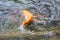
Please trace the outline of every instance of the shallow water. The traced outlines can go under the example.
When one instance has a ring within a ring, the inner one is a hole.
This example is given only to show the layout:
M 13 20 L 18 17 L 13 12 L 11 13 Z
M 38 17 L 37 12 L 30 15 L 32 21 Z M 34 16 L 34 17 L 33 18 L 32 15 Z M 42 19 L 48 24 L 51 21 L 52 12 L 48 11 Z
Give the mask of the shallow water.
M 0 40 L 60 40 L 60 11 L 59 13 L 60 9 L 60 1 L 58 0 L 23 0 L 25 1 L 21 0 L 16 0 L 12 1 L 12 0 L 11 1 L 5 0 L 0 0 L 0 17 L 1 15 L 0 20 Z M 21 22 L 23 19 L 20 14 L 20 13 L 22 9 L 26 9 L 30 11 L 33 15 L 36 15 L 38 16 L 37 18 L 34 19 L 41 20 L 45 20 L 48 22 L 44 23 L 45 22 L 41 23 L 37 22 L 39 21 L 35 21 L 29 25 L 27 25 L 29 26 L 25 29 L 30 30 L 32 31 L 32 33 L 29 32 L 28 34 L 28 31 L 23 32 L 23 35 L 20 31 L 20 30 L 15 29 L 18 28 L 21 24 Z M 38 15 L 39 15 L 42 14 L 43 15 L 44 13 L 45 17 L 41 17 L 39 16 Z M 44 30 L 41 30 L 42 29 Z

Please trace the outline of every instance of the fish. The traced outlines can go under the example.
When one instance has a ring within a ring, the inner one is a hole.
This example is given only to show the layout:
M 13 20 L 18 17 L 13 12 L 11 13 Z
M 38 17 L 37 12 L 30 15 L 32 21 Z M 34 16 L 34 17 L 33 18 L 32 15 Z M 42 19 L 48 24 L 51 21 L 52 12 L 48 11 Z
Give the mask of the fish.
M 26 30 L 24 28 L 24 27 L 33 21 L 33 16 L 31 12 L 27 10 L 22 10 L 22 14 L 25 18 L 25 20 L 23 20 L 21 25 L 19 25 L 21 26 L 17 28 L 23 33 L 25 30 L 26 33 Z
M 22 13 L 26 20 L 22 22 L 22 25 L 26 25 L 32 22 L 33 20 L 33 16 L 31 12 L 27 10 L 22 10 Z
M 42 20 L 37 21 L 39 20 L 34 20 L 34 17 L 38 17 L 39 16 L 34 16 L 30 11 L 26 10 L 22 10 L 22 14 L 25 18 L 26 19 L 22 21 L 22 24 L 21 24 L 19 29 L 23 32 L 25 31 L 24 27 L 32 22 L 36 21 L 42 23 L 46 23 L 44 22 L 46 21 Z
M 22 26 L 23 24 L 24 26 L 28 24 L 37 20 L 38 20 L 37 18 L 36 20 L 33 18 L 38 17 L 42 17 L 40 18 L 44 17 L 43 18 L 46 16 L 39 14 L 39 16 L 35 15 L 35 17 L 30 11 L 26 10 L 22 10 L 22 13 L 26 20 L 22 22 Z M 46 25 L 46 21 L 44 20 L 39 20 L 40 23 L 45 23 Z M 38 22 L 39 21 L 37 21 L 37 22 Z

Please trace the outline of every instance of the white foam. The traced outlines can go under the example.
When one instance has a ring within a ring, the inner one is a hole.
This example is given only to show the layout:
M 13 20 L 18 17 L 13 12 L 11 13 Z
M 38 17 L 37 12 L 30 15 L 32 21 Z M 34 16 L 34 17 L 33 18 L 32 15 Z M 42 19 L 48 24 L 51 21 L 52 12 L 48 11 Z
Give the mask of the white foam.
M 24 29 L 24 25 L 21 25 L 17 28 L 19 29 L 21 33 L 28 33 L 32 34 L 33 33 L 29 30 Z
M 20 25 L 18 29 L 21 31 L 24 31 L 24 25 Z

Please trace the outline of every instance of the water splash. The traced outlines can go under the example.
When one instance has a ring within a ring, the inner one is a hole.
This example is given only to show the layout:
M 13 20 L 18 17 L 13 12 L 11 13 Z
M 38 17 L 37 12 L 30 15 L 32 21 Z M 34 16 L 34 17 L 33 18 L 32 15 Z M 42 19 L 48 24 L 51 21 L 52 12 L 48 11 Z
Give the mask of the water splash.
M 21 32 L 25 31 L 24 26 L 25 25 L 20 25 L 18 28 Z

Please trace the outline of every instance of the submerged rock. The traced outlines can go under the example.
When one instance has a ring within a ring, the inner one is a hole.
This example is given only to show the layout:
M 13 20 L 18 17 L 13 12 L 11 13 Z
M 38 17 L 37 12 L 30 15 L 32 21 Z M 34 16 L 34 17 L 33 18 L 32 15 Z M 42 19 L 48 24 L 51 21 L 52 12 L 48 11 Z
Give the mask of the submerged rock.
M 47 0 L 49 1 L 45 0 L 37 0 L 39 1 L 35 0 L 30 0 L 26 1 L 26 0 L 25 1 L 19 0 L 19 3 L 15 3 L 14 1 L 9 1 L 3 2 L 5 1 L 0 1 L 0 19 L 1 23 L 0 21 L 0 26 L 1 30 L 0 28 L 2 34 L 4 30 L 4 33 L 6 29 L 7 31 L 12 29 L 13 30 L 14 30 L 16 25 L 16 27 L 20 27 L 18 26 L 21 25 L 22 19 L 21 13 L 20 15 L 22 9 L 26 9 L 30 10 L 30 11 L 34 16 L 38 16 L 33 19 L 34 21 L 35 22 L 33 22 L 29 25 L 28 26 L 29 30 L 30 28 L 34 30 L 34 29 L 38 29 L 39 30 L 40 29 L 45 30 L 45 26 L 48 24 L 49 25 L 53 20 L 54 22 L 56 15 L 57 17 L 57 8 L 53 2 L 55 1 L 51 2 L 53 1 Z M 42 19 L 44 22 L 41 22 Z M 36 20 L 34 20 L 35 18 Z
M 60 4 L 59 4 L 59 0 L 56 1 L 58 4 L 55 4 L 55 0 L 25 0 L 23 1 L 23 0 L 20 0 L 18 1 L 19 3 L 15 3 L 14 1 L 11 0 L 11 1 L 10 0 L 8 1 L 8 0 L 0 0 L 0 40 L 59 40 L 60 39 L 60 34 L 59 31 L 54 29 L 54 30 L 50 29 L 51 31 L 48 30 L 48 31 L 45 28 L 49 26 L 50 25 L 51 28 L 54 28 L 57 25 L 55 24 L 56 22 L 54 21 L 56 17 L 56 15 L 59 13 L 58 11 L 60 10 L 56 10 L 60 8 L 59 6 Z M 35 21 L 28 25 L 27 27 L 29 27 L 27 32 L 22 33 L 19 31 L 14 29 L 15 29 L 18 27 L 19 28 L 20 25 L 21 25 L 21 23 L 24 18 L 22 19 L 22 17 L 20 14 L 22 12 L 20 11 L 21 9 L 29 9 L 30 11 L 35 16 L 38 16 L 34 18 Z M 40 22 L 42 20 L 46 21 L 46 22 Z M 51 26 L 51 25 L 55 25 L 54 27 Z M 32 31 L 29 31 L 30 28 Z M 35 29 L 37 32 L 34 32 Z M 44 17 L 42 15 L 44 15 Z M 42 32 L 41 30 L 43 30 Z M 2 33 L 4 33 L 3 35 Z M 48 24 L 51 23 L 51 24 Z M 48 25 L 48 26 L 45 25 Z M 30 32 L 28 33 L 28 32 Z M 55 33 L 57 33 L 55 34 Z M 59 5 L 58 4 L 59 4 Z M 57 5 L 57 6 L 56 6 Z M 57 8 L 58 7 L 58 8 Z M 46 26 L 46 27 L 45 26 Z M 60 26 L 59 26 L 60 27 Z M 49 28 L 48 28 L 49 29 Z M 41 30 L 40 29 L 41 29 Z M 32 32 L 33 32 L 33 33 Z M 32 33 L 32 34 L 31 34 Z M 57 36 L 56 36 L 57 35 Z

